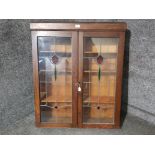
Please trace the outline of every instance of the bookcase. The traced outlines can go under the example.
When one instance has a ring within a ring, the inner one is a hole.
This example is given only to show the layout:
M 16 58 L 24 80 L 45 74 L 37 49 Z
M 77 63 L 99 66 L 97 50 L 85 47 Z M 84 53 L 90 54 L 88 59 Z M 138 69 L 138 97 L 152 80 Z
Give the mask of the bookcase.
M 95 128 L 120 128 L 120 121 L 122 81 L 123 60 L 124 50 L 125 32 L 127 27 L 126 23 L 31 23 L 30 25 L 32 37 L 33 70 L 35 103 L 35 122 L 37 127 L 64 127 Z

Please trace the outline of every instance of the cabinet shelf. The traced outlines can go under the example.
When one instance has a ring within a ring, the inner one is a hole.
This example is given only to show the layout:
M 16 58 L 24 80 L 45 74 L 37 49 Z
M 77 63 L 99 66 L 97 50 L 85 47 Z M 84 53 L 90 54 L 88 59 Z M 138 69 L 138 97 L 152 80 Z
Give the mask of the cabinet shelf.
M 58 54 L 59 53 L 63 53 L 67 54 L 67 53 L 71 54 L 71 51 L 38 51 L 41 53 L 53 53 L 51 54 L 55 53 Z
M 56 51 L 58 52 L 52 51 L 40 51 L 39 53 L 39 57 L 48 56 L 53 56 L 56 52 L 56 55 L 63 57 L 71 57 L 71 52 L 67 51 L 68 52 L 62 51 Z
M 72 71 L 60 71 L 62 70 L 58 71 L 57 70 L 58 74 L 63 73 L 63 74 L 68 73 L 70 73 L 71 75 Z M 45 72 L 49 72 L 54 73 L 54 71 L 52 70 L 40 70 L 39 73 Z
M 116 71 L 102 71 L 101 74 L 110 75 L 115 75 L 116 73 Z M 86 70 L 82 71 L 85 73 L 98 74 L 98 71 Z
M 98 56 L 100 54 L 96 52 L 85 52 L 83 53 L 84 55 L 85 60 L 87 58 L 94 58 Z M 101 55 L 105 58 L 109 58 L 107 59 L 112 58 L 116 58 L 117 56 L 117 52 L 108 52 L 110 53 L 106 52 L 108 53 L 101 53 Z
M 117 54 L 117 52 L 101 52 L 103 55 L 106 54 Z M 91 53 L 98 54 L 99 52 L 87 51 L 82 52 L 85 54 L 86 53 Z
M 73 106 L 70 104 L 71 105 L 67 104 L 60 104 L 62 105 L 58 104 L 51 104 L 53 105 L 45 104 L 41 104 L 40 107 L 43 108 L 55 109 L 59 109 L 71 107 Z
M 94 84 L 98 85 L 99 81 L 93 82 L 91 82 L 87 81 L 89 82 L 85 81 L 81 83 L 86 84 Z
M 43 111 L 41 115 L 41 121 L 45 123 L 50 123 L 54 124 L 59 123 L 65 124 L 66 123 L 71 123 L 72 122 L 72 118 L 70 117 L 52 117 L 49 112 L 49 115 L 48 112 Z
M 117 54 L 117 52 L 101 52 L 103 54 Z M 98 54 L 99 52 L 87 51 L 82 52 L 85 53 L 93 53 Z
M 114 104 L 115 103 L 115 99 L 116 98 L 112 97 L 102 96 L 104 97 L 99 97 L 99 100 L 100 104 L 104 104 L 102 103 L 107 104 Z M 98 97 L 97 97 L 91 96 L 93 97 L 88 97 L 84 99 L 83 98 L 83 103 L 93 103 L 97 104 L 98 102 Z
M 113 124 L 114 122 L 113 118 L 107 118 L 109 117 L 105 118 L 107 117 L 101 118 L 91 118 L 87 117 L 89 118 L 84 118 L 83 120 L 84 124 L 109 124 Z M 94 123 L 94 122 L 95 122 L 96 123 Z
M 43 84 L 50 84 L 54 86 L 64 86 L 64 84 L 71 85 L 72 83 L 71 82 L 67 82 L 59 83 L 58 84 L 51 81 L 41 81 L 38 83 Z
M 83 106 L 81 107 L 86 108 L 95 108 L 99 110 L 102 109 L 114 108 L 114 105 L 112 104 L 83 104 Z
M 71 103 L 72 102 L 71 98 L 63 99 L 62 98 L 54 99 L 54 97 L 52 96 L 47 96 L 49 97 L 44 97 L 41 101 L 41 102 L 45 102 L 46 104 L 46 102 L 57 103 Z
M 60 98 L 56 100 L 52 97 L 54 96 L 47 96 L 49 97 L 45 97 L 40 101 L 43 103 L 49 102 L 52 103 L 71 103 L 72 102 L 71 98 L 64 99 Z M 114 102 L 114 97 L 110 97 L 103 96 L 102 98 L 101 96 L 99 100 L 100 104 L 114 104 L 115 100 Z M 90 97 L 83 99 L 83 103 L 92 103 L 99 104 L 97 103 L 98 101 L 98 97 L 91 97 L 89 98 Z M 46 92 L 41 92 L 44 93 Z

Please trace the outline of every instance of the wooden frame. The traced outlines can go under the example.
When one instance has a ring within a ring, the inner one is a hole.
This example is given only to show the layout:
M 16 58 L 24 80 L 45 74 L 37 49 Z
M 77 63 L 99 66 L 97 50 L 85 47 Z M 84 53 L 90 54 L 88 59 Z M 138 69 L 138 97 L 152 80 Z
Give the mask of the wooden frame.
M 122 84 L 122 80 L 123 62 L 124 52 L 125 32 L 127 27 L 126 23 L 31 23 L 30 25 L 32 37 L 32 45 L 33 67 L 33 76 L 34 86 L 35 108 L 35 121 L 37 127 L 71 127 L 92 128 L 120 128 L 120 116 L 121 106 Z M 82 92 L 80 93 L 77 92 L 77 83 L 79 81 L 82 87 L 82 78 L 83 58 L 83 36 L 110 37 L 119 37 L 119 42 L 117 60 L 117 65 L 116 88 L 116 100 L 115 115 L 115 119 L 114 124 L 86 124 L 82 123 Z M 38 65 L 37 36 L 72 36 L 72 59 L 74 63 L 72 63 L 72 68 L 75 68 L 72 72 L 72 106 L 73 104 L 72 111 L 72 124 L 58 124 L 46 123 L 42 123 L 40 119 L 40 105 L 39 86 Z
M 113 31 L 125 31 L 127 27 L 126 23 L 120 22 L 116 22 L 118 23 L 31 23 L 30 26 L 31 30 L 47 30 L 45 31 L 50 30 L 65 30 L 69 31 L 76 30 L 83 30 L 88 31 L 93 30 L 97 31 L 95 30 Z
M 64 31 L 66 32 L 60 31 L 32 31 L 32 45 L 33 63 L 33 74 L 34 88 L 35 106 L 35 118 L 36 126 L 39 127 L 76 127 L 77 123 L 77 103 L 77 91 L 75 91 L 75 84 L 77 80 L 77 58 L 76 60 L 77 54 L 77 32 L 70 32 Z M 72 51 L 75 51 L 73 52 L 72 53 L 72 61 L 75 63 L 72 63 L 72 68 L 74 68 L 74 70 L 72 76 L 72 124 L 59 124 L 45 123 L 41 122 L 40 115 L 41 115 L 40 110 L 40 101 L 39 88 L 39 84 L 38 67 L 38 59 L 37 42 L 37 37 L 39 36 L 55 36 L 68 37 L 68 36 L 72 37 Z
M 115 99 L 116 103 L 115 112 L 115 117 L 114 124 L 83 124 L 82 121 L 82 98 L 81 94 L 79 95 L 78 100 L 78 126 L 84 128 L 119 128 L 120 126 L 120 114 L 121 106 L 122 84 L 122 77 L 123 63 L 124 51 L 124 47 L 125 33 L 123 32 L 113 32 L 115 31 L 109 32 L 96 32 L 92 31 L 94 32 L 79 32 L 79 80 L 81 84 L 83 80 L 83 41 L 83 37 L 110 37 L 115 38 L 115 37 L 119 38 L 118 52 L 117 61 L 117 67 L 116 84 L 116 95 Z

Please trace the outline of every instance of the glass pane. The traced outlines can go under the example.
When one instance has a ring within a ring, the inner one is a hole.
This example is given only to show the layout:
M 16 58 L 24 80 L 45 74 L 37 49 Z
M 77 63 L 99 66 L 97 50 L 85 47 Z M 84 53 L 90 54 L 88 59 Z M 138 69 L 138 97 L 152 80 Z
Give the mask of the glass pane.
M 100 123 L 114 123 L 115 100 L 116 79 L 117 65 L 117 59 L 118 45 L 119 39 L 117 38 L 99 38 L 85 37 L 84 40 L 83 64 L 83 118 L 83 123 L 93 123 L 91 124 Z
M 41 118 L 41 122 L 60 123 L 71 123 L 72 121 L 72 67 L 71 46 L 71 38 L 69 37 L 38 37 L 38 41 L 39 69 L 40 94 L 40 104 Z

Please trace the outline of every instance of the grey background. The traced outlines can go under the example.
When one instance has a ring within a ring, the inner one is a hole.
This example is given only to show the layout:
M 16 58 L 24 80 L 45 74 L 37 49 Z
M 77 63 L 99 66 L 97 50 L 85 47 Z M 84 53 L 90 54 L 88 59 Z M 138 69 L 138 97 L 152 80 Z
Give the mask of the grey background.
M 31 35 L 29 26 L 30 22 L 87 22 L 118 21 L 123 21 L 127 23 L 129 31 L 127 32 L 126 39 L 126 45 L 124 66 L 123 89 L 123 96 L 122 109 L 125 111 L 148 121 L 155 124 L 155 59 L 155 20 L 0 20 L 0 129 L 4 128 L 10 125 L 34 112 L 33 84 L 32 79 L 32 68 Z

